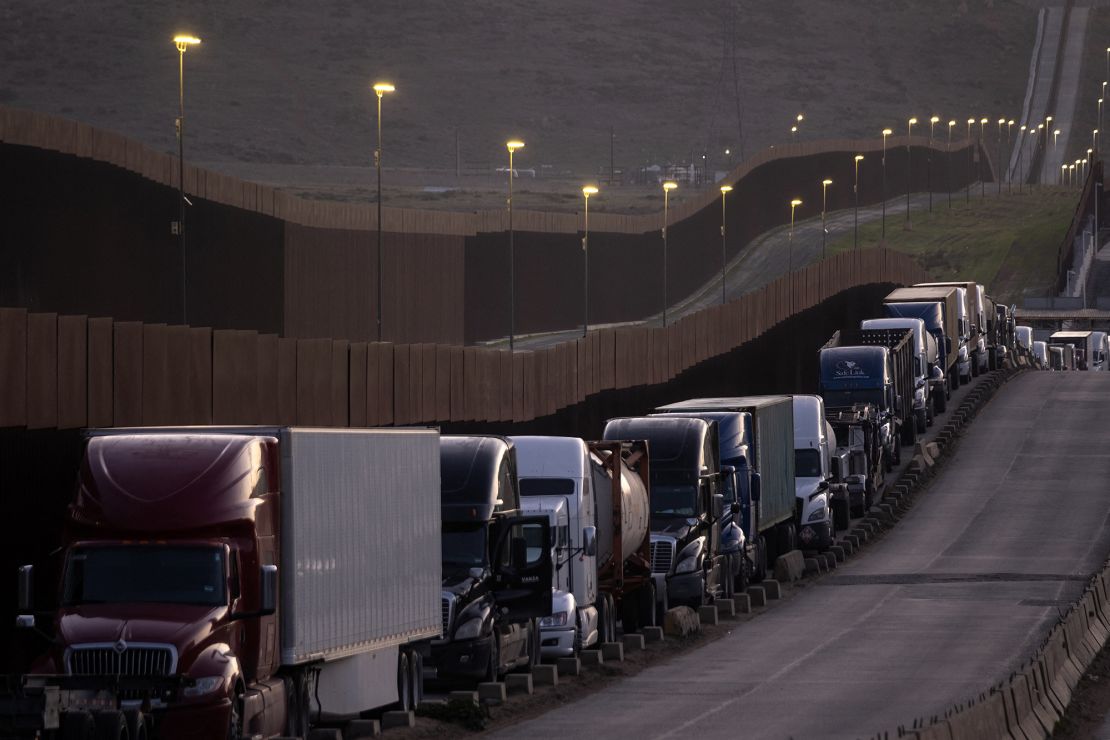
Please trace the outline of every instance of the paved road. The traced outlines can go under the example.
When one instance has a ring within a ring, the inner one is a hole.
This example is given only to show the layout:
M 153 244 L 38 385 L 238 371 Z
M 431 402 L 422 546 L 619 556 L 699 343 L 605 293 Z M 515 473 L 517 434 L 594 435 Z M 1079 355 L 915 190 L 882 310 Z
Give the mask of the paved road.
M 1099 431 L 1110 421 L 1110 373 L 1026 373 L 1004 387 L 969 429 L 956 454 L 892 535 L 840 570 L 720 640 L 498 734 L 513 738 L 597 736 L 609 738 L 847 738 L 862 737 L 912 722 L 915 716 L 939 713 L 1004 677 L 1037 647 L 1066 604 L 1080 595 L 1086 578 L 1100 567 L 1110 549 L 1109 500 L 1110 451 Z

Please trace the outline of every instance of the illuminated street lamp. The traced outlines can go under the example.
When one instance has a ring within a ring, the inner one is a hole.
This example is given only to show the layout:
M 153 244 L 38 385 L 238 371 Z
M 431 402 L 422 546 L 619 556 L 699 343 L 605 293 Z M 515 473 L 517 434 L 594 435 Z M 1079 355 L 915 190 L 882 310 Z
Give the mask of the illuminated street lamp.
M 1098 137 L 1100 132 L 1097 128 L 1092 131 L 1092 151 L 1097 153 L 1098 149 Z
M 827 190 L 834 182 L 827 178 L 822 181 L 822 211 L 821 215 L 822 221 L 822 258 L 824 259 L 826 255 L 825 252 L 826 247 L 827 227 L 826 215 L 827 211 Z
M 510 292 L 510 332 L 509 337 L 510 351 L 514 350 L 515 334 L 515 254 L 513 212 L 513 181 L 514 177 L 513 156 L 518 149 L 522 149 L 525 145 L 522 140 L 513 139 L 505 143 L 509 154 L 508 189 L 509 242 Z
M 792 142 L 796 141 L 796 135 L 798 128 L 796 125 L 792 125 L 790 130 L 792 135 Z
M 1104 98 L 1100 97 L 1097 102 L 1098 108 L 1098 128 L 1102 129 L 1102 111 L 1104 102 Z
M 881 163 L 882 167 L 882 226 L 881 230 L 882 238 L 885 242 L 885 228 L 886 194 L 886 170 L 885 163 L 887 139 L 892 133 L 891 129 L 887 128 L 882 130 L 883 142 L 883 154 Z
M 722 209 L 721 213 L 722 219 L 721 223 L 722 253 L 722 306 L 726 301 L 726 259 L 727 247 L 726 224 L 727 220 L 726 213 L 726 195 L 734 189 L 729 185 L 722 185 L 720 188 Z
M 589 320 L 589 272 L 588 267 L 589 253 L 588 249 L 589 229 L 589 197 L 599 192 L 598 187 L 591 185 L 587 185 L 582 188 L 585 208 L 584 213 L 584 235 L 582 241 L 584 276 L 583 287 L 584 285 L 584 321 L 583 336 L 587 335 Z
M 387 82 L 377 82 L 372 87 L 377 99 L 377 147 L 374 154 L 377 182 L 377 261 L 378 265 L 377 308 L 377 340 L 382 342 L 383 282 L 382 211 L 382 101 L 384 95 L 395 91 L 395 86 Z
M 186 206 L 189 202 L 186 197 L 184 186 L 184 133 L 185 123 L 184 100 L 184 54 L 190 46 L 201 44 L 201 40 L 191 35 L 177 35 L 172 39 L 179 54 L 179 114 L 177 118 L 175 127 L 179 146 L 179 219 L 176 226 L 180 246 L 182 265 L 182 323 L 187 325 L 187 281 L 185 226 Z
M 858 219 L 859 197 L 859 170 L 860 162 L 864 160 L 864 155 L 858 153 L 854 158 L 854 185 L 853 189 L 854 197 L 854 248 L 858 249 Z
M 665 327 L 667 323 L 667 309 L 668 305 L 667 292 L 667 271 L 668 237 L 669 199 L 669 193 L 678 187 L 677 183 L 670 181 L 665 181 L 662 186 L 664 194 L 664 218 L 662 231 L 663 241 L 663 326 Z
M 945 166 L 947 183 L 949 208 L 952 208 L 952 194 L 951 171 L 951 159 L 950 155 L 952 135 L 953 130 L 957 123 L 954 119 L 949 121 L 947 125 L 948 131 L 946 150 Z
M 1060 184 L 1064 184 L 1068 171 L 1068 164 L 1061 164 Z
M 910 195 L 912 187 L 911 173 L 912 153 L 911 146 L 912 132 L 912 128 L 917 122 L 916 117 L 910 117 L 908 123 L 906 148 L 907 154 L 907 172 L 906 205 L 906 223 L 909 224 L 910 218 Z

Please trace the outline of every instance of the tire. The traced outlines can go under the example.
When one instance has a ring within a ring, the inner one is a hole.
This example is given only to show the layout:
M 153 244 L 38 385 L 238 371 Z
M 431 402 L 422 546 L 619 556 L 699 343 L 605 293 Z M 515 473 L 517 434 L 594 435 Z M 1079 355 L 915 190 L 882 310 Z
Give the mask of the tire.
M 918 415 L 915 410 L 914 417 L 915 434 L 917 435 L 924 434 L 927 430 L 929 415 L 927 410 L 924 418 Z
M 917 425 L 916 420 L 916 413 L 914 413 L 913 419 L 909 420 L 908 422 L 904 420 L 901 426 L 900 435 L 902 445 L 912 447 L 916 442 L 916 429 Z
M 610 604 L 607 594 L 600 593 L 597 600 L 598 618 L 598 643 L 611 642 L 615 635 L 610 631 L 610 620 L 614 617 L 610 613 Z
M 240 740 L 244 735 L 243 719 L 244 717 L 244 692 L 241 686 L 237 682 L 234 696 L 231 703 L 231 711 L 229 717 L 227 736 L 227 740 Z M 136 729 L 132 729 L 131 723 L 129 720 L 129 729 L 131 729 L 131 740 L 139 740 Z
M 495 682 L 499 680 L 502 674 L 500 663 L 500 634 L 495 626 L 491 638 L 490 655 L 485 674 L 484 681 L 489 682 Z
M 641 628 L 649 626 L 656 626 L 661 623 L 656 614 L 656 591 L 654 582 L 649 579 L 644 586 L 636 592 L 635 599 L 639 609 L 639 616 L 638 620 Z
M 934 400 L 934 416 L 940 413 L 945 413 L 947 406 L 947 396 L 948 392 L 946 388 L 943 392 L 939 392 L 933 396 Z
M 745 594 L 750 578 L 750 561 L 742 551 L 738 556 L 740 560 L 739 568 L 733 584 L 732 594 Z
M 958 371 L 950 376 L 950 383 L 952 391 L 956 391 L 960 386 L 961 376 Z
M 779 539 L 779 545 L 777 549 L 777 555 L 781 555 L 796 549 L 796 529 L 794 524 L 792 523 L 780 528 Z
M 733 574 L 734 555 L 730 555 L 725 557 L 725 566 L 722 572 L 722 586 L 721 588 L 722 598 L 728 599 L 732 599 L 734 595 L 735 583 L 735 577 Z
M 413 706 L 419 706 L 424 697 L 423 664 L 423 659 L 419 652 L 414 651 L 410 652 L 411 669 L 410 671 L 413 679 L 412 688 Z
M 973 356 L 971 364 L 971 370 L 970 377 L 974 378 L 979 376 L 980 372 L 979 364 L 980 364 L 977 356 Z
M 766 579 L 767 574 L 768 556 L 768 545 L 765 535 L 760 535 L 757 540 L 756 557 L 756 561 L 754 564 L 752 581 L 757 582 L 761 582 Z
M 140 709 L 124 710 L 124 717 L 130 740 L 148 740 L 149 734 L 145 717 Z M 239 710 L 237 718 L 234 714 L 229 723 L 229 740 L 238 740 L 241 736 L 241 732 L 233 737 L 230 732 L 232 728 L 241 728 L 241 703 L 237 704 L 233 702 L 232 710 Z M 240 699 L 238 693 L 236 699 Z
M 640 622 L 641 616 L 641 611 L 638 597 L 641 589 L 634 594 L 625 594 L 620 607 L 621 613 L 621 629 L 624 634 L 631 634 L 639 631 L 641 626 Z
M 890 454 L 882 454 L 882 463 L 883 469 L 885 473 L 890 473 L 893 469 L 894 463 L 893 456 Z
M 414 708 L 411 691 L 412 687 L 411 669 L 410 664 L 409 655 L 406 650 L 399 651 L 397 674 L 398 706 L 401 711 L 408 711 Z
M 658 625 L 663 625 L 665 614 L 670 608 L 667 589 L 664 587 L 661 599 L 659 598 L 657 593 L 657 600 L 655 608 L 656 612 L 656 620 Z
M 526 672 L 530 673 L 533 666 L 538 665 L 541 661 L 541 633 L 538 620 L 533 619 L 529 639 L 530 640 L 528 662 L 524 668 Z
M 935 399 L 931 395 L 926 408 L 926 426 L 930 428 L 933 424 L 936 416 L 935 409 Z M 925 429 L 921 431 L 924 433 Z
M 70 711 L 61 714 L 59 740 L 96 740 L 96 722 L 91 712 Z
M 900 465 L 902 461 L 901 446 L 897 444 L 894 445 L 894 450 L 893 465 Z
M 129 740 L 128 727 L 121 711 L 102 711 L 95 714 L 96 740 Z
M 311 683 L 307 671 L 301 671 L 296 673 L 291 677 L 292 687 L 290 695 L 293 699 L 287 719 L 287 728 L 286 735 L 301 738 L 307 737 L 311 729 Z

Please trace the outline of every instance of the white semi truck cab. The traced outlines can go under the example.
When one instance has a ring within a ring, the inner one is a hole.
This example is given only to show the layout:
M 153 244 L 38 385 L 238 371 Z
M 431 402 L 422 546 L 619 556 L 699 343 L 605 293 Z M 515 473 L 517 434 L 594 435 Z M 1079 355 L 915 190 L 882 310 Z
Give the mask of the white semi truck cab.
M 802 548 L 823 551 L 832 546 L 835 531 L 833 517 L 832 494 L 830 489 L 832 452 L 835 446 L 835 435 L 825 417 L 824 399 L 815 395 L 793 395 L 795 474 L 795 492 L 799 509 L 798 540 Z

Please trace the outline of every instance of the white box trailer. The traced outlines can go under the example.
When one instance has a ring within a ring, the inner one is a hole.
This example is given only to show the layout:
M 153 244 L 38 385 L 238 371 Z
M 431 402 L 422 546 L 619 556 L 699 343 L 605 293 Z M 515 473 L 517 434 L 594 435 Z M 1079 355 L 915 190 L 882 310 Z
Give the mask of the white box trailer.
M 280 598 L 282 619 L 281 660 L 285 667 L 320 662 L 319 689 L 323 713 L 344 715 L 398 700 L 397 668 L 399 647 L 439 636 L 442 629 L 439 434 L 433 429 L 327 429 L 287 428 L 281 430 L 282 504 Z

